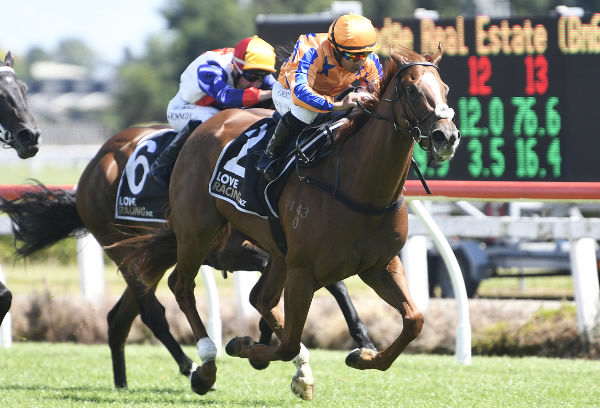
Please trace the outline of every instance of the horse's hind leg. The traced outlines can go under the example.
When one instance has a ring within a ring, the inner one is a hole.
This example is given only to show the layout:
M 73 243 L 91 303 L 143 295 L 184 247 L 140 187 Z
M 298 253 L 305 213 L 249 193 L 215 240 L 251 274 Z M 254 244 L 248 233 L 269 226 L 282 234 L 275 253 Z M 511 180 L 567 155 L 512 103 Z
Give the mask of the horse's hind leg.
M 363 321 L 360 318 L 351 300 L 346 285 L 342 280 L 325 287 L 334 297 L 338 304 L 343 314 L 349 329 L 349 332 L 352 337 L 357 343 L 360 349 L 361 348 L 376 350 L 376 349 L 367 333 L 367 328 Z
M 396 340 L 387 348 L 378 353 L 367 349 L 356 350 L 349 354 L 345 361 L 348 366 L 359 369 L 370 369 L 387 370 L 409 343 L 418 336 L 425 320 L 410 295 L 403 265 L 397 255 L 385 268 L 364 272 L 359 275 L 364 282 L 374 289 L 377 294 L 391 306 L 400 311 L 403 321 L 402 331 Z
M 166 347 L 177 363 L 182 374 L 189 377 L 194 368 L 194 363 L 183 351 L 170 332 L 164 309 L 155 296 L 153 291 L 138 300 L 130 289 L 126 288 L 123 294 L 117 303 L 109 313 L 107 318 L 108 322 L 108 341 L 111 353 L 115 386 L 120 388 L 127 387 L 126 374 L 126 369 L 124 351 L 125 343 L 134 319 L 140 312 L 140 304 L 143 311 L 142 320 L 159 340 Z
M 127 287 L 119 300 L 107 315 L 108 331 L 108 344 L 111 351 L 114 384 L 118 388 L 124 388 L 127 386 L 125 358 L 124 351 L 126 340 L 130 331 L 133 321 L 139 313 L 139 308 L 131 291 Z
M 209 337 L 197 310 L 194 292 L 195 285 L 194 280 L 204 259 L 208 253 L 211 241 L 217 234 L 219 228 L 217 227 L 197 236 L 193 235 L 177 234 L 178 245 L 177 250 L 177 265 L 169 277 L 168 281 L 170 289 L 174 295 L 181 310 L 187 318 L 197 342 L 198 353 L 203 364 L 192 373 L 191 380 L 193 390 L 202 395 L 209 391 L 214 385 L 216 378 L 216 366 L 215 361 L 217 348 Z M 205 242 L 200 242 L 198 237 L 204 238 Z

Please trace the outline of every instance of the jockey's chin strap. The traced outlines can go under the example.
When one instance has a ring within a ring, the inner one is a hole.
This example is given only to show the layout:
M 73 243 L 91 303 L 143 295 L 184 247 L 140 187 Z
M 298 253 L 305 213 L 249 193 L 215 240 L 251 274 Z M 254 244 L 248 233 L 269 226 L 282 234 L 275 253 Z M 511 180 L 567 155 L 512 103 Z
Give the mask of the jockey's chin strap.
M 420 61 L 422 62 L 412 62 L 404 65 L 397 71 L 393 99 L 383 99 L 384 101 L 392 103 L 392 118 L 387 117 L 377 113 L 369 111 L 359 102 L 357 103 L 358 107 L 373 118 L 386 121 L 393 125 L 395 133 L 407 135 L 425 151 L 429 151 L 423 144 L 423 139 L 428 139 L 430 135 L 423 135 L 420 125 L 428 119 L 431 115 L 435 114 L 435 110 L 431 111 L 421 119 L 412 123 L 405 115 L 404 120 L 406 126 L 402 126 L 397 122 L 394 102 L 399 100 L 402 94 L 400 87 L 401 82 L 400 77 L 401 73 L 410 67 L 418 65 L 423 66 L 431 66 L 439 70 L 438 66 L 430 62 Z M 411 163 L 427 194 L 432 194 L 420 169 L 414 157 L 411 157 Z M 409 109 L 413 109 L 408 105 Z

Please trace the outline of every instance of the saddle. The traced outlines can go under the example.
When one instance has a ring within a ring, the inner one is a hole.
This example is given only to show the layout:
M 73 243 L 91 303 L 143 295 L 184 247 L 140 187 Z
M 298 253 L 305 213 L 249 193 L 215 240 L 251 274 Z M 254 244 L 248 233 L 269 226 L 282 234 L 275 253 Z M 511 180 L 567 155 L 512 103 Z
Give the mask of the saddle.
M 277 205 L 287 177 L 294 169 L 313 166 L 330 153 L 336 131 L 346 120 L 342 118 L 346 113 L 339 115 L 317 118 L 319 122 L 303 130 L 298 137 L 290 142 L 278 163 L 277 176 L 268 183 L 263 174 L 256 171 L 256 163 L 274 132 L 277 124 L 276 118 L 266 118 L 257 122 L 246 130 L 223 149 L 215 167 L 209 186 L 209 193 L 213 196 L 231 203 L 240 211 L 256 215 L 268 219 L 275 242 L 283 253 L 287 253 L 287 245 L 284 233 L 280 223 Z
M 275 129 L 277 123 L 275 118 L 266 118 L 257 122 L 247 129 L 237 138 L 228 144 L 222 152 L 218 160 L 211 179 L 209 189 L 210 194 L 217 198 L 230 202 L 240 211 L 250 213 L 265 218 L 279 218 L 277 207 L 278 200 L 288 175 L 296 168 L 313 166 L 329 154 L 334 140 L 334 133 L 344 122 L 342 114 L 334 117 L 321 118 L 320 123 L 315 124 L 303 130 L 298 137 L 290 142 L 278 162 L 277 176 L 271 181 L 267 182 L 262 173 L 258 173 L 255 169 L 256 163 L 264 150 Z

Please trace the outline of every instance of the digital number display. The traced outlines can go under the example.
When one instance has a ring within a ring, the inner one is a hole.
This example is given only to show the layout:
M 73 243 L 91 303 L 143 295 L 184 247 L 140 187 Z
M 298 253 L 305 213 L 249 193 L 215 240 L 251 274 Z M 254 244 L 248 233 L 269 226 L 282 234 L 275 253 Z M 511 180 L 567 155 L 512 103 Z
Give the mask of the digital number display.
M 403 45 L 422 53 L 434 51 L 440 41 L 445 51 L 440 66 L 443 79 L 451 87 L 447 102 L 456 112 L 455 119 L 463 138 L 454 158 L 450 162 L 428 166 L 427 154 L 416 146 L 414 156 L 426 179 L 463 180 L 549 181 L 600 181 L 600 136 L 597 123 L 600 113 L 596 100 L 600 95 L 600 13 L 584 17 L 559 17 L 492 19 L 484 16 L 468 19 L 461 16 L 450 20 L 395 20 L 388 18 L 373 22 L 378 32 L 379 56 L 385 58 L 389 48 L 384 44 Z M 299 34 L 307 32 L 326 32 L 330 23 L 273 24 L 266 21 L 257 24 L 259 35 L 274 44 L 293 43 Z

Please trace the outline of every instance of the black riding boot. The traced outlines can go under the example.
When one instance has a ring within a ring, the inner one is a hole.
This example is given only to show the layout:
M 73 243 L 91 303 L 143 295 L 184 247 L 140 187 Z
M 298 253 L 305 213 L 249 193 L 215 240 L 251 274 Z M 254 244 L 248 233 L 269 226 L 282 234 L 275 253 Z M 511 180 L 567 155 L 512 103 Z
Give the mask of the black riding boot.
M 276 169 L 275 162 L 288 144 L 290 140 L 298 135 L 307 125 L 307 124 L 298 119 L 289 112 L 284 114 L 278 123 L 274 133 L 269 141 L 266 149 L 262 155 L 259 158 L 256 165 L 256 171 L 264 173 L 266 180 L 271 181 L 276 175 Z
M 182 147 L 186 140 L 196 127 L 202 123 L 203 121 L 191 120 L 172 140 L 159 155 L 150 167 L 150 176 L 156 183 L 164 186 L 168 186 L 173 166 Z

